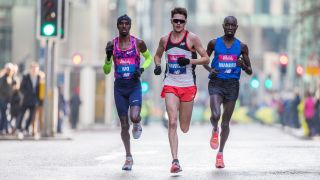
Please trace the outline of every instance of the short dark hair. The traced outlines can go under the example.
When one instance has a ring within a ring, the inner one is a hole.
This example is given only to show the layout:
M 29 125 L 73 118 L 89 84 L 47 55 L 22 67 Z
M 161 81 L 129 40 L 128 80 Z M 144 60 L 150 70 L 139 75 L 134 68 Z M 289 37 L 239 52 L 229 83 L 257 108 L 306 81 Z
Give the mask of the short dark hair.
M 131 24 L 131 18 L 126 14 L 123 15 L 119 17 L 118 16 L 117 23 L 118 24 L 122 21 L 124 20 L 129 22 L 130 26 Z
M 184 15 L 187 20 L 187 12 L 186 8 L 178 7 L 174 8 L 171 12 L 171 17 L 172 19 L 175 14 L 180 14 Z

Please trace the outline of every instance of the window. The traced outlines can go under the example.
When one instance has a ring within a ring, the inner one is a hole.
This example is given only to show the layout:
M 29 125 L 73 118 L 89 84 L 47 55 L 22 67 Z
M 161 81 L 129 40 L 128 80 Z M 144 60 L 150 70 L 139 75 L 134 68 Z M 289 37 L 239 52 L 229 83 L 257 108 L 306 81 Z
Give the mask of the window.
M 254 1 L 255 3 L 255 12 L 258 14 L 269 14 L 270 12 L 270 0 L 256 0 Z

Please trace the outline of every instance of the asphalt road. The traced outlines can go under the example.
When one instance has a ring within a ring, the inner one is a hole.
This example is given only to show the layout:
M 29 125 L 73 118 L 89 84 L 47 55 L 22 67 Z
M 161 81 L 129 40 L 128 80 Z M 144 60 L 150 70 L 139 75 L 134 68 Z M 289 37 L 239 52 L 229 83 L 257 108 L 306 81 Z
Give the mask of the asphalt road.
M 71 134 L 72 140 L 13 141 L 0 141 L 0 179 L 53 179 L 72 179 L 76 180 L 89 179 L 119 180 L 124 179 L 146 179 L 150 180 L 157 179 L 255 179 L 309 179 L 320 179 L 320 142 L 313 140 L 304 140 L 296 138 L 283 132 L 277 128 L 253 124 L 249 125 L 232 125 L 230 136 L 225 148 L 224 157 L 226 168 L 217 170 L 214 166 L 217 151 L 210 149 L 209 142 L 211 126 L 191 126 L 190 131 L 186 134 L 179 132 L 179 158 L 183 171 L 178 174 L 170 174 L 171 157 L 166 129 L 159 125 L 153 125 L 149 127 L 144 127 L 141 139 L 132 141 L 132 151 L 134 162 L 133 170 L 129 173 L 121 170 L 125 155 L 123 146 L 120 137 L 120 130 L 116 128 L 112 130 L 82 131 Z

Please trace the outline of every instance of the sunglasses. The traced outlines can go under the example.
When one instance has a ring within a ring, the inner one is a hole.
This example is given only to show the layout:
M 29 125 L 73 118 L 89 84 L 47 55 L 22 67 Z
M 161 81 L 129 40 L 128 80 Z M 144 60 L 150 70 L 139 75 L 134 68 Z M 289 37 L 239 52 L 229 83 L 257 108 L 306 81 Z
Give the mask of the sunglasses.
M 180 24 L 184 24 L 186 21 L 187 20 L 177 19 L 173 19 L 172 21 L 177 24 L 180 23 Z

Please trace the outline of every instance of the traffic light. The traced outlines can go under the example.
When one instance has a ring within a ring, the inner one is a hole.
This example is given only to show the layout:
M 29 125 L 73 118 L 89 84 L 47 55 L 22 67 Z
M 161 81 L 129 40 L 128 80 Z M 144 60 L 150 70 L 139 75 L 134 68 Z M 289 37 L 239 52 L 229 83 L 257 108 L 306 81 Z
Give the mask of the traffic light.
M 282 75 L 285 75 L 287 71 L 287 67 L 288 63 L 289 59 L 288 61 L 288 56 L 286 55 L 281 55 L 279 59 L 280 67 L 280 71 Z
M 273 85 L 271 76 L 269 74 L 265 80 L 264 85 L 267 90 L 270 90 L 271 89 Z
M 304 68 L 300 65 L 297 65 L 296 68 L 296 74 L 299 78 L 300 77 L 302 76 L 304 72 Z
M 148 82 L 143 81 L 142 83 L 141 81 L 141 86 L 142 92 L 143 94 L 149 91 L 149 86 Z
M 60 18 L 61 12 L 61 0 L 38 0 L 38 28 L 37 30 L 40 37 L 45 38 L 59 38 L 60 34 L 61 22 L 61 16 Z
M 251 88 L 257 89 L 258 87 L 259 89 L 260 83 L 258 79 L 257 76 L 253 76 L 250 81 L 250 84 Z
M 82 56 L 79 54 L 74 54 L 72 57 L 72 63 L 75 65 L 79 65 L 82 61 Z

